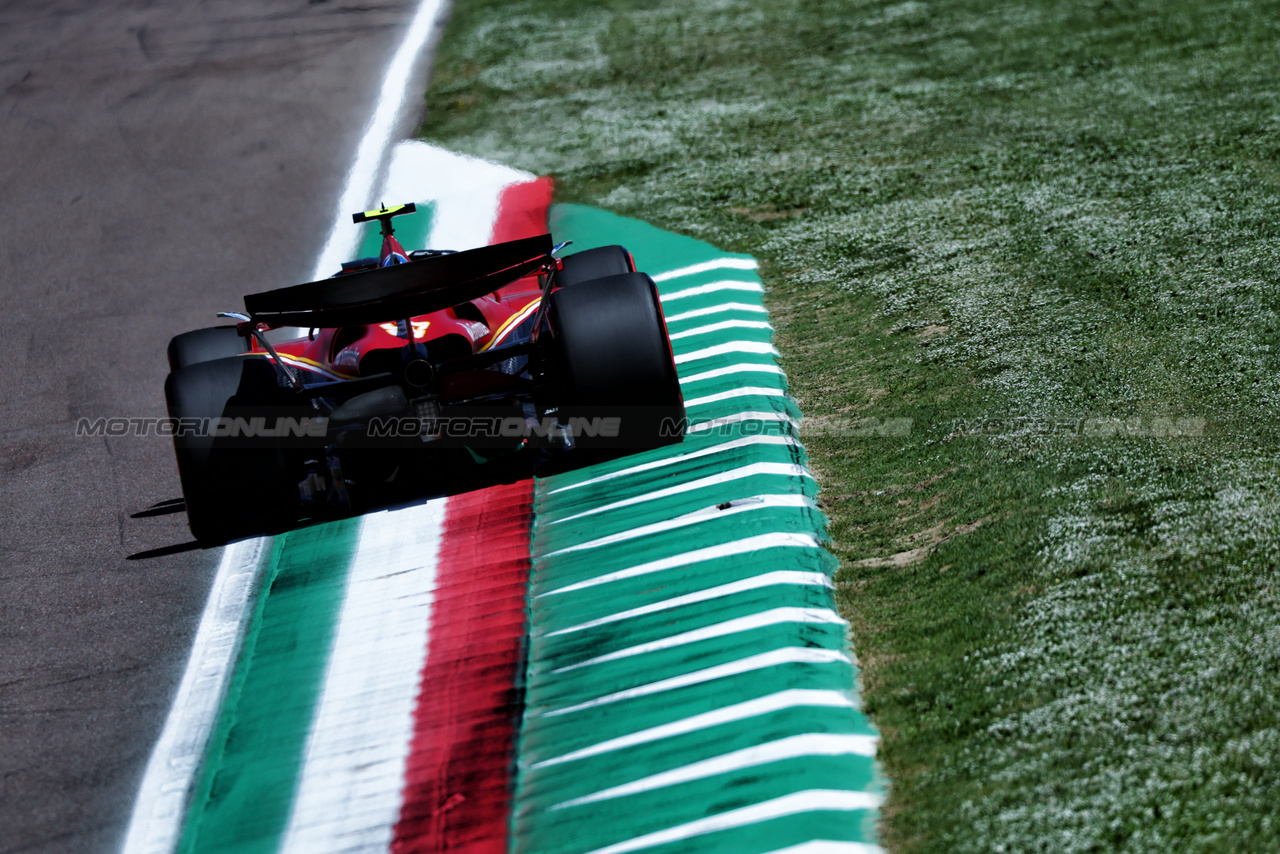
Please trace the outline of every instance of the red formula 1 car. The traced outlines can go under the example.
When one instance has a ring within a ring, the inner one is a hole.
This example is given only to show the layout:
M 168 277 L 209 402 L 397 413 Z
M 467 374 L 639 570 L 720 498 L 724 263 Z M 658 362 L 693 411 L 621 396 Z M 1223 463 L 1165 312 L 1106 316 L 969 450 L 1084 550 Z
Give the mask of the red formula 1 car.
M 171 340 L 165 392 L 191 531 L 204 543 L 285 528 L 298 520 L 359 512 L 395 496 L 446 491 L 448 476 L 460 468 L 521 452 L 529 456 L 628 452 L 680 441 L 683 430 L 683 402 L 656 287 L 621 246 L 602 247 L 558 258 L 549 234 L 460 252 L 404 250 L 393 234 L 392 217 L 415 212 L 412 204 L 355 214 L 355 222 L 380 221 L 383 239 L 380 257 L 350 262 L 329 279 L 247 296 L 244 312 L 220 314 L 238 323 L 182 333 Z

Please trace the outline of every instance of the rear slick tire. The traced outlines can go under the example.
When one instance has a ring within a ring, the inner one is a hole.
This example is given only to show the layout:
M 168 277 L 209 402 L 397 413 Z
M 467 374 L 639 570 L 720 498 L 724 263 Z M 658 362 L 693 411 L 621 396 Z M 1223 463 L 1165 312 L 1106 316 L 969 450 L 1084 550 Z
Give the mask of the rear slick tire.
M 603 278 L 551 293 L 548 315 L 562 376 L 559 398 L 559 420 L 565 424 L 599 425 L 598 419 L 618 418 L 616 435 L 591 435 L 580 430 L 575 432 L 576 443 L 584 448 L 632 451 L 681 442 L 684 414 L 683 399 L 654 281 L 641 272 Z
M 289 394 L 279 386 L 274 365 L 264 357 L 234 357 L 201 362 L 170 373 L 164 385 L 169 414 L 175 425 L 174 446 L 191 532 L 198 541 L 206 545 L 275 530 L 295 521 L 299 505 L 297 484 L 289 479 L 281 440 L 225 436 L 216 438 L 210 430 L 197 431 L 183 427 L 225 417 L 250 418 L 260 413 L 272 421 Z
M 237 356 L 250 351 L 248 339 L 241 337 L 234 325 L 199 329 L 180 334 L 171 339 L 167 348 L 167 353 L 171 372 L 199 363 Z
M 559 287 L 568 287 L 613 276 L 635 272 L 636 268 L 631 254 L 622 246 L 613 245 L 585 250 L 562 258 L 563 268 L 556 274 L 556 282 Z

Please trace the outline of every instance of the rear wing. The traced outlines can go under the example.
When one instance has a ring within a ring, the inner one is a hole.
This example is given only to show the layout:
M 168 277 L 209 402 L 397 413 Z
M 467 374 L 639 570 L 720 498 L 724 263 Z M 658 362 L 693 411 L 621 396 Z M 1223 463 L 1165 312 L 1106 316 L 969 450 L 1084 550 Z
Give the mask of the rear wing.
M 483 296 L 553 263 L 551 235 L 543 235 L 346 275 L 246 296 L 244 304 L 252 321 L 276 327 L 285 326 L 326 328 L 376 323 L 429 313 Z

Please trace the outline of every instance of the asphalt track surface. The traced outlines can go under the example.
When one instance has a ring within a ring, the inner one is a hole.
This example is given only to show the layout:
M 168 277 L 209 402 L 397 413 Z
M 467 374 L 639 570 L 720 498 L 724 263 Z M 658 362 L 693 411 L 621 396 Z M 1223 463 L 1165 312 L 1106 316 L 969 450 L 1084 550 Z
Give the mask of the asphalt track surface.
M 0 342 L 0 603 L 0 852 L 117 851 L 146 761 L 169 707 L 216 568 L 219 551 L 194 548 L 179 504 L 181 489 L 167 438 L 77 438 L 78 418 L 163 416 L 164 347 L 173 333 L 214 323 L 213 311 L 240 307 L 242 294 L 307 279 L 333 220 L 334 207 L 385 69 L 418 3 L 339 0 L 217 0 L 158 3 L 117 0 L 21 0 L 0 3 L 0 294 L 4 327 Z

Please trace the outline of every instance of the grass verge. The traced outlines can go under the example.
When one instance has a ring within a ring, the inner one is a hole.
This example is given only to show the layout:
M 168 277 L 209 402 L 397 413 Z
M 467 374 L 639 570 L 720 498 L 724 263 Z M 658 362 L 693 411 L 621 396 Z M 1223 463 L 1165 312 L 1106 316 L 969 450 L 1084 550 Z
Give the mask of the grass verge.
M 894 786 L 883 819 L 886 844 L 901 851 L 1161 851 L 1276 850 L 1280 841 L 1273 800 L 1280 787 L 1280 513 L 1277 353 L 1280 155 L 1279 69 L 1280 3 L 1213 0 L 843 2 L 458 0 L 434 73 L 425 134 L 455 148 L 556 177 L 562 199 L 589 202 L 761 258 L 777 340 L 794 394 L 819 427 L 806 433 L 841 565 L 840 596 L 862 664 L 866 702 L 884 736 L 881 758 Z

